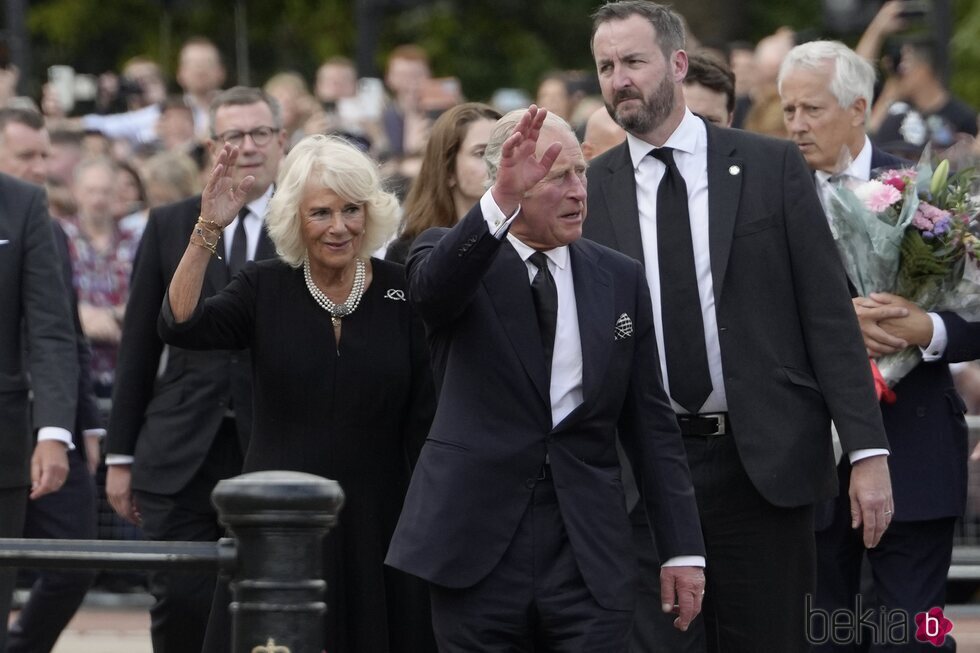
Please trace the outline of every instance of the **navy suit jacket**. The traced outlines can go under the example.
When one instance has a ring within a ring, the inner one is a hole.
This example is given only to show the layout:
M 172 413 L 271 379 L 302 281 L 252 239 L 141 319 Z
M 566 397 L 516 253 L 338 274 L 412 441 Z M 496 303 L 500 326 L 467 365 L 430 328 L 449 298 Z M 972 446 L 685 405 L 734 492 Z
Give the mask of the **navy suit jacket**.
M 416 241 L 408 264 L 410 298 L 426 324 L 438 393 L 438 407 L 429 437 L 424 445 L 386 563 L 439 585 L 458 588 L 472 586 L 486 576 L 503 556 L 526 509 L 541 466 L 548 456 L 566 532 L 586 585 L 601 606 L 627 610 L 633 607 L 637 570 L 615 442 L 617 429 L 638 475 L 663 557 L 703 554 L 703 543 L 686 458 L 676 421 L 659 379 L 656 345 L 649 294 L 641 266 L 614 251 L 582 239 L 569 245 L 583 357 L 583 403 L 553 428 L 547 370 L 525 264 L 509 242 L 491 236 L 478 204 L 454 229 L 429 229 Z M 632 333 L 617 338 L 616 325 L 625 315 L 632 323 Z
M 846 451 L 863 448 L 888 448 L 865 351 L 837 251 L 805 162 L 794 143 L 707 124 L 707 154 L 709 243 L 713 287 L 728 410 L 740 459 L 757 490 L 772 504 L 787 507 L 810 505 L 835 495 L 838 489 L 829 424 L 833 417 Z M 589 211 L 584 235 L 643 261 L 634 170 L 626 142 L 592 161 L 588 174 Z

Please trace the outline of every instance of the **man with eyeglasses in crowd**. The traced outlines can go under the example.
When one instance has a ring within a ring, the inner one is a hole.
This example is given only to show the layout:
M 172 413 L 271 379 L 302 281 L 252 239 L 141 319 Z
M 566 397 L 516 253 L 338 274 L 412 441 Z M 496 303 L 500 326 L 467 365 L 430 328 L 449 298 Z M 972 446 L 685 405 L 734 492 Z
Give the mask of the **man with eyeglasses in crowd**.
M 217 481 L 239 474 L 251 427 L 250 355 L 248 351 L 192 351 L 164 346 L 157 334 L 157 318 L 164 295 L 200 214 L 202 199 L 198 196 L 152 210 L 135 260 L 128 308 L 123 328 L 107 443 L 107 496 L 117 514 L 141 526 L 146 537 L 152 540 L 214 541 L 224 534 L 209 497 Z M 202 292 L 202 300 L 220 290 L 247 261 L 274 257 L 275 253 L 263 221 L 286 143 L 277 102 L 259 89 L 238 86 L 218 94 L 210 108 L 211 136 L 206 146 L 215 155 L 227 142 L 240 148 L 234 174 L 236 186 L 246 175 L 256 177 L 242 212 L 224 231 L 217 245 L 219 257 L 211 258 Z M 215 576 L 157 572 L 150 574 L 150 588 L 156 600 L 151 609 L 151 633 L 154 653 L 201 650 L 211 605 Z

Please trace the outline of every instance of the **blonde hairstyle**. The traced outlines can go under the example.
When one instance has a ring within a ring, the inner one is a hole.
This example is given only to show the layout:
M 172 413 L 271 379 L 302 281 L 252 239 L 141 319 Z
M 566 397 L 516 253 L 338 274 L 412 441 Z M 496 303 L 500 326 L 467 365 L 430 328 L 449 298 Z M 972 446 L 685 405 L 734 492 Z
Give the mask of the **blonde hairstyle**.
M 266 222 L 267 229 L 280 257 L 291 266 L 298 268 L 309 255 L 302 237 L 299 207 L 308 184 L 316 183 L 335 192 L 345 200 L 365 206 L 366 221 L 363 241 L 358 256 L 368 257 L 388 241 L 398 226 L 399 218 L 398 202 L 394 195 L 383 190 L 377 164 L 368 156 L 341 137 L 318 135 L 307 136 L 294 146 L 281 165 L 274 195 L 270 202 Z

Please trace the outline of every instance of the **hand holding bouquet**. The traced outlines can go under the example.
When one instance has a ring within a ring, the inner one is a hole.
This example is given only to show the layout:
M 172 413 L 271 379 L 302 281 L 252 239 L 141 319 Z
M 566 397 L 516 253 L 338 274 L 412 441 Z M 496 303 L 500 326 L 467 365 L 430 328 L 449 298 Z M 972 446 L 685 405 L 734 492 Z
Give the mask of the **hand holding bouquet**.
M 831 196 L 829 206 L 832 230 L 849 277 L 860 295 L 867 296 L 874 292 L 888 292 L 904 297 L 926 311 L 954 311 L 969 320 L 980 318 L 980 230 L 978 178 L 970 169 L 950 177 L 948 161 L 943 161 L 933 171 L 926 155 L 916 168 L 888 169 L 875 174 L 870 181 L 836 186 Z M 884 379 L 891 388 L 921 360 L 919 348 L 911 347 L 900 352 L 881 357 L 876 363 Z

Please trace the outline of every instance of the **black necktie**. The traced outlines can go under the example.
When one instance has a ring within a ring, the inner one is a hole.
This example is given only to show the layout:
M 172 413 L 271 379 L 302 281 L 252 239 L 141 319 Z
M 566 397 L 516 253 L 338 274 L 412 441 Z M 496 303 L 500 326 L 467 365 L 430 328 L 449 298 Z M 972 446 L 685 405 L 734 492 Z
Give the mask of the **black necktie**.
M 671 397 L 687 411 L 697 413 L 713 389 L 708 365 L 701 305 L 694 259 L 686 184 L 674 161 L 672 148 L 653 149 L 649 154 L 665 164 L 666 170 L 658 189 L 656 214 L 661 295 L 661 310 L 668 381 Z
M 557 323 L 558 300 L 557 289 L 554 279 L 549 270 L 547 256 L 541 252 L 536 252 L 529 257 L 530 262 L 537 267 L 538 271 L 531 282 L 532 295 L 536 310 L 538 323 L 548 370 L 550 374 Z
M 233 236 L 228 263 L 229 276 L 233 277 L 244 267 L 247 260 L 247 238 L 244 221 L 249 212 L 248 207 L 243 207 L 239 213 L 238 218 L 238 223 Z

